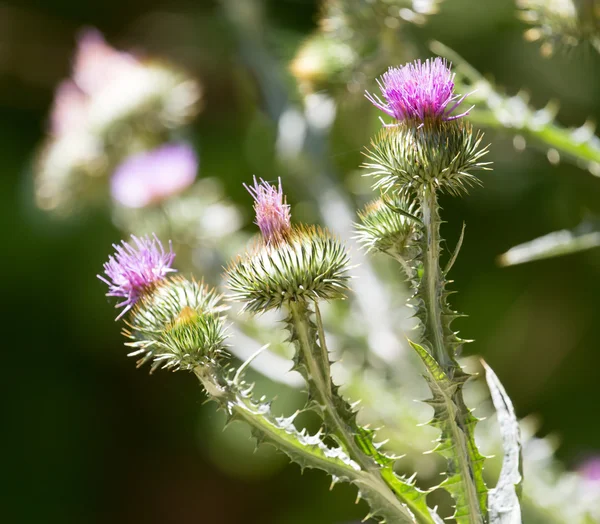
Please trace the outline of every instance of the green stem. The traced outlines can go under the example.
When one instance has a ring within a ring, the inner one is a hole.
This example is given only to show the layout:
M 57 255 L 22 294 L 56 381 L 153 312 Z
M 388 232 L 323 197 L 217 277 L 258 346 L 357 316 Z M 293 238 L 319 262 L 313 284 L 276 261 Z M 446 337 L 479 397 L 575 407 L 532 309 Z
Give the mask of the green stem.
M 448 436 L 455 451 L 447 455 L 451 463 L 451 469 L 460 474 L 464 488 L 463 493 L 469 513 L 466 521 L 475 524 L 483 524 L 485 508 L 482 504 L 479 494 L 478 486 L 485 486 L 481 477 L 481 467 L 476 462 L 484 459 L 479 454 L 474 442 L 473 431 L 474 419 L 463 400 L 462 387 L 467 378 L 456 361 L 450 343 L 446 343 L 447 330 L 444 326 L 445 296 L 445 279 L 440 263 L 440 229 L 441 221 L 435 188 L 425 185 L 421 198 L 422 221 L 424 226 L 422 246 L 423 273 L 419 284 L 418 295 L 423 301 L 424 340 L 428 343 L 434 361 L 427 365 L 427 354 L 421 354 L 432 376 L 432 385 L 435 389 L 448 381 L 448 385 L 438 390 L 439 398 L 444 405 L 443 410 L 449 431 Z M 435 371 L 435 366 L 439 366 L 439 371 Z
M 445 347 L 444 340 L 444 331 L 442 319 L 444 282 L 440 262 L 440 226 L 441 222 L 435 189 L 425 185 L 421 199 L 421 205 L 422 219 L 424 226 L 423 253 L 423 276 L 421 282 L 422 291 L 420 295 L 424 302 L 424 306 L 427 316 L 425 322 L 425 338 L 431 346 L 433 356 L 448 376 L 452 378 L 456 364 Z
M 317 344 L 315 327 L 310 320 L 311 312 L 306 302 L 298 301 L 290 301 L 288 305 L 290 313 L 289 322 L 293 340 L 297 342 L 299 351 L 298 368 L 303 374 L 308 384 L 310 393 L 318 404 L 327 427 L 352 459 L 357 462 L 379 492 L 390 501 L 395 500 L 397 515 L 393 522 L 415 522 L 426 524 L 434 522 L 418 490 L 412 486 L 400 483 L 391 466 L 384 468 L 365 452 L 365 446 L 372 447 L 372 443 L 363 441 L 361 429 L 356 423 L 355 416 L 347 402 L 337 392 L 337 388 L 332 385 L 328 370 L 329 360 L 327 355 L 327 369 L 322 365 L 323 357 L 324 336 L 321 327 L 319 336 L 322 345 Z M 394 490 L 393 485 L 402 487 Z M 407 492 L 402 493 L 401 489 Z

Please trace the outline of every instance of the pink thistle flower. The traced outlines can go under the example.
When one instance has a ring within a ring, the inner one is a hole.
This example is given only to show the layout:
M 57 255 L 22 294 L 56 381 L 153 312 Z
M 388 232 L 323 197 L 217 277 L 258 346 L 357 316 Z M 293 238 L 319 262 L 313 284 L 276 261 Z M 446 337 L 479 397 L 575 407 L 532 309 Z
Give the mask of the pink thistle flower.
M 121 79 L 144 66 L 130 53 L 119 51 L 107 44 L 102 34 L 94 28 L 85 28 L 79 35 L 77 49 L 73 65 L 73 79 L 77 86 L 85 93 L 91 96 L 102 90 L 115 79 Z
M 192 184 L 196 177 L 198 165 L 198 159 L 193 149 L 188 144 L 168 144 L 149 151 L 136 154 L 131 156 L 118 166 L 111 179 L 110 184 L 111 194 L 114 200 L 127 207 L 134 208 L 141 208 L 156 203 L 181 192 Z
M 596 455 L 588 458 L 582 463 L 580 465 L 578 469 L 580 474 L 582 475 L 585 480 L 591 483 L 598 483 L 600 486 L 600 455 Z
M 119 245 L 113 244 L 116 254 L 110 256 L 108 261 L 103 266 L 106 278 L 100 275 L 96 276 L 110 287 L 106 296 L 122 297 L 124 300 L 114 307 L 125 307 L 116 320 L 120 319 L 126 312 L 130 310 L 140 297 L 169 273 L 175 271 L 171 266 L 175 256 L 170 242 L 168 251 L 166 251 L 156 236 L 151 237 L 147 236 L 141 238 L 131 235 L 134 245 L 129 244 L 124 241 Z
M 254 175 L 254 184 L 250 186 L 243 184 L 254 199 L 254 208 L 256 215 L 255 223 L 259 228 L 266 243 L 268 244 L 272 242 L 276 243 L 283 239 L 289 232 L 291 228 L 291 219 L 290 208 L 283 193 L 281 183 L 281 179 L 278 179 L 278 186 L 273 186 L 261 179 L 257 180 Z
M 450 115 L 461 104 L 467 95 L 454 94 L 454 75 L 451 71 L 446 61 L 440 58 L 426 60 L 423 64 L 420 60 L 395 68 L 391 67 L 378 81 L 385 103 L 377 96 L 366 92 L 365 96 L 373 105 L 398 121 L 412 120 L 422 123 L 426 120 L 445 121 L 451 121 L 467 115 L 470 109 L 458 115 Z
M 81 91 L 73 81 L 69 80 L 65 80 L 58 85 L 55 92 L 55 96 L 50 116 L 50 132 L 55 136 L 63 136 L 68 133 L 81 133 L 87 121 L 88 101 L 87 95 Z

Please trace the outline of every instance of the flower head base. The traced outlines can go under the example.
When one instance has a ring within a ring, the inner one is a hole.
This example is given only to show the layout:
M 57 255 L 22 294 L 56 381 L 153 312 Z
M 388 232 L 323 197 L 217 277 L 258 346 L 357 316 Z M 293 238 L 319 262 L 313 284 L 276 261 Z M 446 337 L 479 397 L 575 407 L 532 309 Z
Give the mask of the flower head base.
M 253 186 L 243 185 L 253 197 L 255 201 L 254 208 L 256 215 L 255 223 L 259 228 L 266 244 L 277 243 L 286 238 L 290 232 L 291 228 L 291 223 L 290 206 L 286 203 L 286 199 L 283 193 L 280 178 L 277 187 L 273 186 L 261 179 L 259 183 L 255 176 Z
M 263 312 L 280 307 L 288 301 L 315 300 L 320 299 L 329 300 L 343 297 L 350 277 L 347 273 L 349 257 L 342 243 L 324 230 L 312 227 L 300 227 L 292 230 L 285 242 L 260 246 L 256 251 L 239 258 L 227 269 L 228 286 L 233 293 L 232 298 L 244 302 L 244 309 L 253 312 Z
M 123 333 L 133 341 L 126 344 L 135 350 L 128 356 L 139 356 L 137 363 L 138 368 L 152 359 L 151 373 L 159 367 L 177 370 L 181 369 L 189 370 L 207 363 L 216 361 L 223 355 L 226 332 L 221 314 L 226 308 L 220 304 L 221 297 L 212 289 L 194 280 L 189 280 L 176 276 L 163 280 L 137 303 L 128 320 L 128 327 Z
M 372 147 L 366 154 L 369 161 L 362 166 L 370 169 L 367 175 L 375 178 L 374 188 L 402 193 L 417 192 L 426 186 L 456 195 L 466 193 L 471 186 L 480 184 L 479 179 L 468 171 L 476 169 L 487 169 L 488 163 L 479 161 L 488 151 L 487 146 L 481 147 L 483 133 L 474 134 L 471 125 L 462 121 L 450 121 L 437 124 L 429 122 L 419 127 L 406 126 L 386 127 L 372 140 Z
M 125 207 L 134 208 L 141 208 L 164 200 L 181 192 L 193 183 L 196 177 L 198 164 L 197 156 L 192 148 L 185 144 L 168 144 L 150 151 L 139 153 L 128 158 L 118 167 L 111 178 L 110 186 L 112 198 Z
M 118 316 L 117 320 L 130 310 L 137 301 L 169 273 L 176 270 L 171 268 L 175 256 L 169 243 L 169 250 L 166 251 L 156 236 L 151 237 L 147 236 L 141 238 L 131 235 L 134 246 L 123 241 L 121 245 L 113 245 L 116 251 L 115 255 L 110 256 L 108 262 L 104 264 L 104 272 L 107 278 L 97 274 L 99 279 L 106 283 L 110 287 L 107 296 L 121 297 L 126 299 L 116 305 L 116 307 L 126 307 Z
M 441 58 L 427 59 L 424 63 L 418 60 L 398 68 L 391 68 L 377 81 L 385 101 L 367 92 L 366 97 L 379 109 L 399 121 L 413 121 L 421 124 L 428 120 L 435 121 L 447 121 L 457 119 L 468 114 L 468 110 L 457 115 L 452 115 L 453 111 L 462 103 L 466 95 L 461 96 L 454 93 L 454 75 L 449 68 L 447 62 Z

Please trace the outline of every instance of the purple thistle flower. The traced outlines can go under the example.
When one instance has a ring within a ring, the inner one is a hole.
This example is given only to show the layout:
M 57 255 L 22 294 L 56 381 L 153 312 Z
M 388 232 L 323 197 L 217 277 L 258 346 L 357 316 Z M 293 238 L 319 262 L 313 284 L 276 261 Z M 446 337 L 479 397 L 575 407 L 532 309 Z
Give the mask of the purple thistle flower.
M 583 477 L 586 481 L 600 484 L 600 455 L 596 455 L 586 459 L 578 468 L 579 472 Z
M 106 278 L 97 274 L 98 278 L 109 286 L 109 291 L 106 296 L 122 297 L 126 299 L 114 307 L 126 307 L 119 315 L 116 320 L 120 319 L 150 287 L 161 280 L 170 272 L 176 271 L 171 266 L 175 257 L 170 241 L 167 253 L 155 234 L 151 237 L 147 236 L 141 238 L 131 235 L 134 245 L 130 245 L 124 241 L 120 245 L 112 244 L 117 253 L 110 257 L 103 267 Z
M 196 177 L 198 165 L 198 159 L 193 149 L 188 144 L 168 144 L 150 151 L 139 153 L 131 156 L 118 166 L 111 179 L 110 184 L 111 194 L 114 200 L 127 207 L 134 208 L 141 208 L 151 204 L 156 203 L 181 192 L 193 183 Z
M 278 180 L 278 186 L 273 186 L 261 179 L 259 183 L 254 175 L 254 183 L 251 187 L 244 183 L 245 187 L 255 200 L 254 207 L 256 215 L 255 223 L 259 228 L 266 243 L 277 242 L 281 240 L 287 235 L 291 228 L 291 221 L 290 206 L 286 203 L 286 199 L 283 193 L 280 178 Z
M 427 119 L 442 121 L 454 120 L 467 115 L 470 109 L 460 114 L 451 116 L 452 112 L 461 104 L 467 95 L 454 94 L 454 75 L 451 71 L 447 62 L 441 58 L 427 59 L 424 63 L 418 60 L 398 68 L 391 67 L 378 81 L 385 103 L 377 96 L 366 92 L 365 97 L 379 109 L 399 121 L 411 120 L 423 123 Z

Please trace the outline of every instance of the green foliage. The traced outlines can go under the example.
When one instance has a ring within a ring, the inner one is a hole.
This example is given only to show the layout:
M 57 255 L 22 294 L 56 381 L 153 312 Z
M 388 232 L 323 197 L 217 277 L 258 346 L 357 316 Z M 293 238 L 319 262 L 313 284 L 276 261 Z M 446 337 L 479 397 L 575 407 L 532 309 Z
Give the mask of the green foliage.
M 471 376 L 457 369 L 451 379 L 424 347 L 411 341 L 410 343 L 425 365 L 427 372 L 426 379 L 434 396 L 426 402 L 434 408 L 434 414 L 429 424 L 442 432 L 435 450 L 447 459 L 448 463 L 447 475 L 441 486 L 451 493 L 456 503 L 456 510 L 454 516 L 459 524 L 483 523 L 487 521 L 487 489 L 483 477 L 483 467 L 484 457 L 479 453 L 474 436 L 475 425 L 477 421 L 462 399 L 462 389 Z
M 252 387 L 239 380 L 239 374 L 233 379 L 224 377 L 218 367 L 204 366 L 194 370 L 207 392 L 227 413 L 230 421 L 241 420 L 249 424 L 258 443 L 268 443 L 284 453 L 302 468 L 316 468 L 327 472 L 332 478 L 332 487 L 338 482 L 349 482 L 357 486 L 360 498 L 364 498 L 371 508 L 370 515 L 388 523 L 440 522 L 431 519 L 415 521 L 411 513 L 396 497 L 391 490 L 381 490 L 381 481 L 363 468 L 349 456 L 342 446 L 329 446 L 323 442 L 327 434 L 321 431 L 311 436 L 304 430 L 298 431 L 293 422 L 297 414 L 287 417 L 277 417 L 272 414 L 268 403 L 254 401 L 251 395 Z M 406 489 L 399 482 L 396 487 Z
M 600 33 L 599 29 L 600 9 L 595 0 L 516 0 L 517 5 L 521 11 L 520 16 L 526 22 L 532 25 L 532 28 L 526 31 L 525 36 L 527 40 L 542 42 L 541 51 L 544 56 L 551 56 L 559 46 L 575 46 L 583 42 L 589 42 L 596 50 L 600 52 Z
M 288 303 L 289 315 L 285 322 L 290 334 L 290 341 L 295 345 L 294 369 L 302 374 L 308 385 L 309 394 L 308 407 L 316 410 L 323 417 L 326 430 L 361 468 L 371 476 L 373 484 L 379 486 L 380 491 L 392 493 L 409 511 L 408 515 L 414 515 L 415 522 L 426 523 L 431 521 L 432 517 L 426 503 L 426 493 L 416 487 L 413 480 L 400 478 L 392 469 L 396 458 L 387 456 L 379 450 L 380 446 L 373 442 L 375 433 L 371 430 L 362 427 L 357 423 L 356 414 L 352 407 L 341 395 L 338 388 L 331 379 L 329 371 L 329 360 L 321 328 L 311 320 L 312 312 L 308 304 L 302 301 Z M 373 517 L 378 515 L 377 508 L 372 507 Z M 320 323 L 320 315 L 316 315 L 317 323 Z
M 457 83 L 462 90 L 474 90 L 468 99 L 475 104 L 475 109 L 471 111 L 468 117 L 473 124 L 500 129 L 515 136 L 515 145 L 519 148 L 524 148 L 529 140 L 547 152 L 550 161 L 556 162 L 563 157 L 577 165 L 586 167 L 595 176 L 600 175 L 600 139 L 594 133 L 595 125 L 591 122 L 587 122 L 578 128 L 565 128 L 555 121 L 557 110 L 556 104 L 549 103 L 545 108 L 536 110 L 529 105 L 527 96 L 523 93 L 512 96 L 505 95 L 491 82 L 486 79 L 457 53 L 439 42 L 435 42 L 430 46 L 434 52 L 451 60 L 456 68 Z
M 587 223 L 585 222 L 573 230 L 562 230 L 552 232 L 532 240 L 512 247 L 507 251 L 498 257 L 499 263 L 503 266 L 510 266 L 543 259 L 567 255 L 583 251 L 600 246 L 600 231 L 597 230 L 599 224 Z

